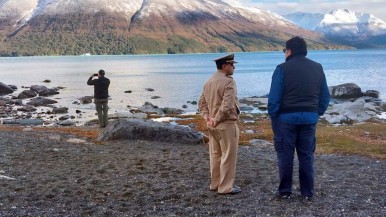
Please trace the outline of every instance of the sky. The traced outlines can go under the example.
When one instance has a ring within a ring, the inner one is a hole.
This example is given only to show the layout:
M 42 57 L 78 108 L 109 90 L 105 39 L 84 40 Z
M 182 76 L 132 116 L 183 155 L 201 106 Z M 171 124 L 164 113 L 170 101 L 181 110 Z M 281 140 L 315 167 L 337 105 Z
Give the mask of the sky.
M 256 7 L 260 9 L 267 10 L 283 15 L 291 13 L 300 12 L 322 13 L 324 14 L 337 9 L 346 9 L 351 10 L 356 12 L 369 13 L 381 19 L 386 22 L 386 0 L 290 0 L 286 1 L 270 0 L 234 0 L 245 6 L 252 6 Z

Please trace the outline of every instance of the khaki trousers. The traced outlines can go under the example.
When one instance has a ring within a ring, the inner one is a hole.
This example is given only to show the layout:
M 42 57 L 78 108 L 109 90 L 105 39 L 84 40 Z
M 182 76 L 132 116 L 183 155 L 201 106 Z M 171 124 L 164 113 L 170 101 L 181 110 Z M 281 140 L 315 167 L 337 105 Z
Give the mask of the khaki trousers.
M 221 123 L 214 128 L 209 128 L 209 143 L 210 165 L 211 178 L 210 189 L 213 190 L 217 189 L 218 193 L 228 193 L 232 190 L 235 179 L 237 156 L 239 137 L 239 129 L 236 123 Z
M 98 119 L 99 121 L 100 127 L 106 127 L 108 122 L 108 99 L 98 99 L 94 98 L 94 102 L 96 106 L 96 110 L 98 115 Z

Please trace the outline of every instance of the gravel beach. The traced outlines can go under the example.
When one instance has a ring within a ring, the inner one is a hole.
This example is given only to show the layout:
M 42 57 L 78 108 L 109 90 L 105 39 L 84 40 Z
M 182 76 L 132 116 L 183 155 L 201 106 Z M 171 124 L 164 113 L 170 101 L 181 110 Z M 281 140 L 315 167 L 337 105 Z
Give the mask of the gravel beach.
M 278 183 L 278 176 L 275 153 L 272 145 L 240 146 L 238 154 L 238 165 L 235 184 L 242 188 L 242 193 L 235 195 L 220 195 L 209 190 L 209 159 L 207 147 L 203 145 L 174 144 L 143 141 L 118 141 L 101 143 L 66 132 L 43 130 L 23 131 L 21 127 L 18 131 L 0 130 L 0 216 L 186 216 L 342 216 L 366 216 L 377 217 L 386 216 L 386 161 L 356 156 L 316 155 L 316 196 L 312 202 L 303 201 L 300 196 L 296 166 L 294 173 L 294 197 L 288 200 L 278 200 L 274 196 Z

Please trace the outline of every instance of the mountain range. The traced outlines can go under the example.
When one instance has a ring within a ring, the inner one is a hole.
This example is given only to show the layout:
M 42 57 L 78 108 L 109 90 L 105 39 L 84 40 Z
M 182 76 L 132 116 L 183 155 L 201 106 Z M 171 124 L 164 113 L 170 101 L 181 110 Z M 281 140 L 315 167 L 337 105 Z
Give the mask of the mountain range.
M 83 0 L 0 0 L 0 56 L 52 55 L 78 55 L 83 53 L 100 54 L 114 54 L 183 53 L 218 52 L 257 51 L 262 50 L 279 50 L 283 48 L 286 40 L 295 35 L 300 35 L 306 39 L 311 49 L 336 49 L 344 47 L 334 43 L 327 38 L 316 32 L 302 28 L 277 14 L 255 8 L 244 7 L 233 0 Z
M 360 48 L 382 47 L 386 48 L 386 22 L 378 18 L 371 14 L 357 12 L 345 9 L 337 9 L 326 14 L 314 13 L 293 13 L 283 16 L 292 22 L 306 29 L 322 33 L 329 39 L 338 43 L 345 44 Z

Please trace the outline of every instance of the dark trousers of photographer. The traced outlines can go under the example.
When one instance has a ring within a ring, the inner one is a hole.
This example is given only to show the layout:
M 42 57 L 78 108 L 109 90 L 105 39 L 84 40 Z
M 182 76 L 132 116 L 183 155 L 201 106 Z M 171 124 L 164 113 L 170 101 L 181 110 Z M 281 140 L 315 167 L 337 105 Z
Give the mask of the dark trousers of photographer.
M 94 98 L 94 102 L 96 106 L 96 109 L 98 116 L 99 123 L 102 128 L 107 126 L 108 120 L 108 99 L 98 99 Z

